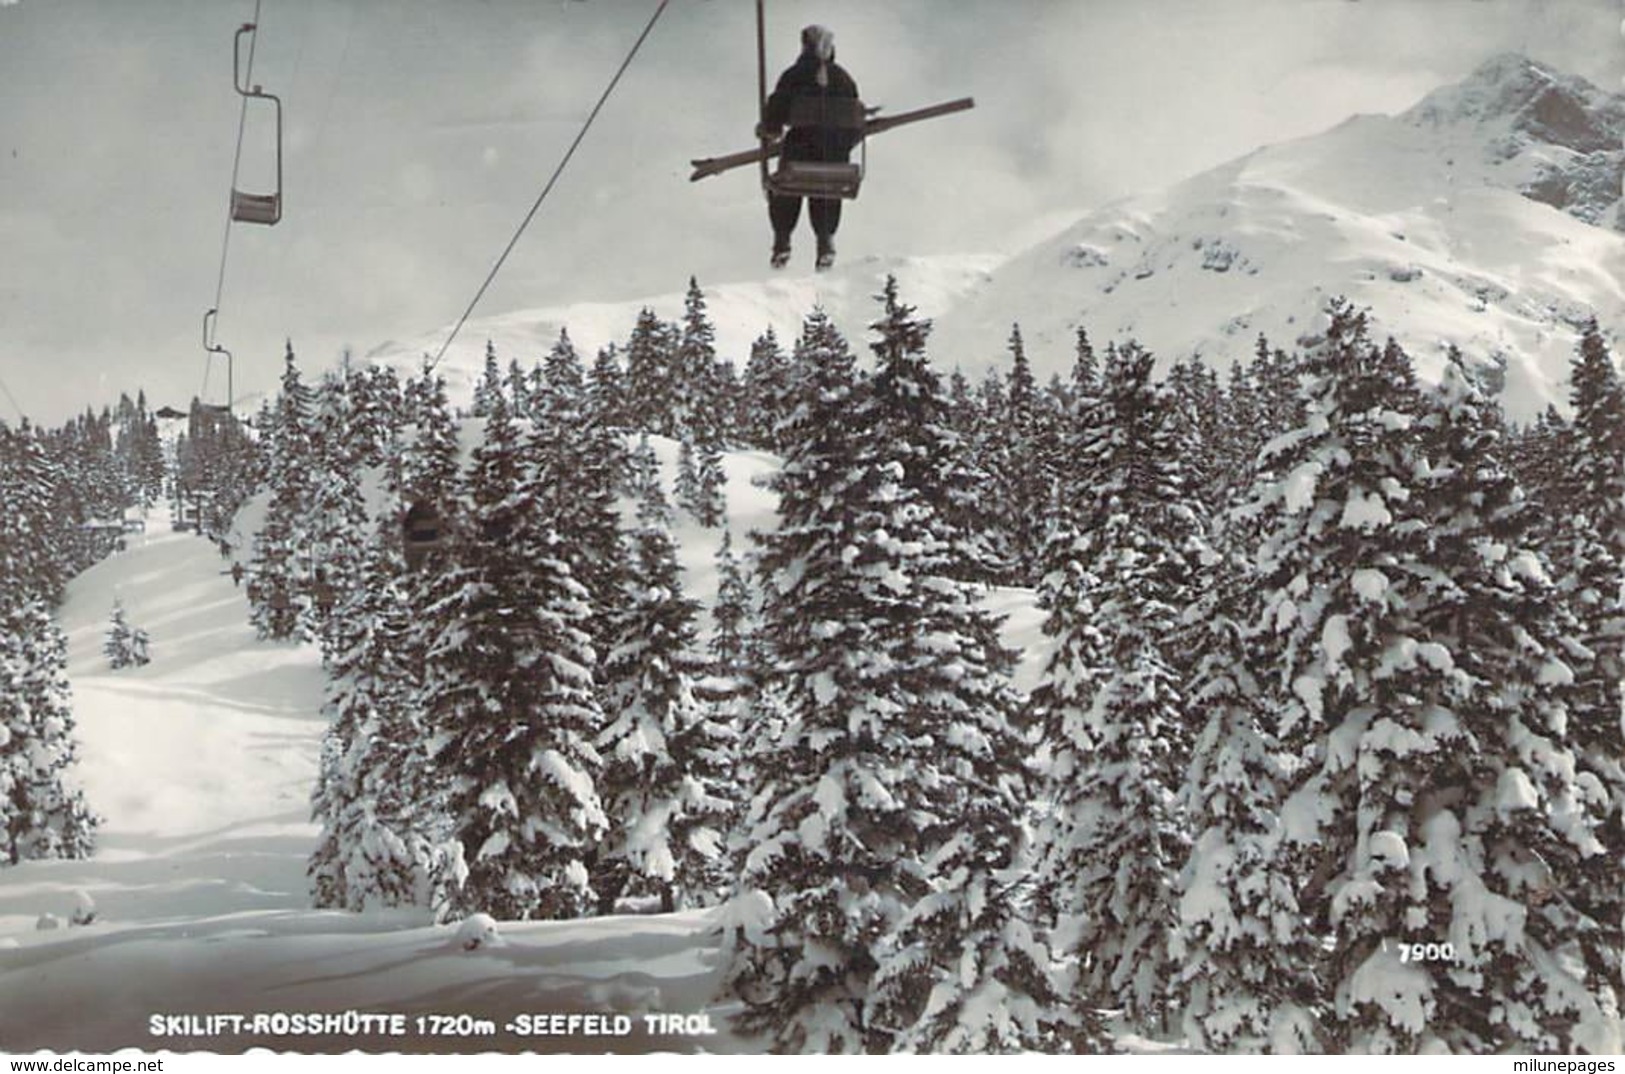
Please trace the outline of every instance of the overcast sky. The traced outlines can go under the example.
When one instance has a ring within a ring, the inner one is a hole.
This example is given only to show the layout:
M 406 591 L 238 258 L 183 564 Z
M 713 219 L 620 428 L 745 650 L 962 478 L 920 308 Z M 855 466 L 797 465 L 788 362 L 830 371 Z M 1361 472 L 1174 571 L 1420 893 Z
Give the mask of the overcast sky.
M 1625 66 L 1616 0 L 769 0 L 769 78 L 794 58 L 802 24 L 828 24 L 866 102 L 897 111 L 971 94 L 977 110 L 876 138 L 863 198 L 849 206 L 839 241 L 842 257 L 1013 250 L 1102 202 L 1178 180 L 1264 144 L 1317 132 L 1356 112 L 1396 112 L 1495 53 L 1513 48 L 1618 89 Z M 341 352 L 450 325 L 463 310 L 653 10 L 656 0 L 263 0 L 254 79 L 284 99 L 286 217 L 277 227 L 232 227 L 217 338 L 236 353 L 238 397 L 274 384 L 285 336 L 312 373 Z M 144 386 L 152 403 L 183 405 L 205 385 L 200 320 L 216 294 L 239 105 L 231 86 L 232 31 L 253 14 L 254 0 L 0 0 L 0 382 L 0 417 L 50 422 Z M 770 232 L 753 170 L 688 183 L 689 159 L 750 147 L 756 108 L 755 28 L 749 0 L 673 0 L 563 178 L 475 314 L 580 301 L 630 298 L 764 275 Z M 267 115 L 250 115 L 239 187 L 260 193 L 272 189 Z

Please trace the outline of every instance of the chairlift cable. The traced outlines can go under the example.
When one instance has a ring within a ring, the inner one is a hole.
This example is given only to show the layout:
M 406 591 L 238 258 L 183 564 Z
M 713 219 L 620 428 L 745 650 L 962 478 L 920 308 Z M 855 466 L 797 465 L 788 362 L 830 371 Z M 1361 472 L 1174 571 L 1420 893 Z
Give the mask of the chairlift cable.
M 218 309 L 222 298 L 233 217 L 229 205 L 224 233 L 214 308 Z M 239 126 L 233 164 L 231 188 L 235 191 L 240 170 L 241 153 L 245 135 L 248 98 L 244 97 L 240 105 Z M 251 37 L 245 76 L 245 84 L 252 86 L 252 73 L 259 35 L 256 31 Z M 262 0 L 255 0 L 255 11 L 253 23 L 258 28 Z
M 222 240 L 215 299 L 211 309 L 218 311 L 222 302 L 233 219 L 232 208 L 228 201 L 228 207 Z M 244 97 L 240 105 L 239 126 L 234 154 L 230 189 L 235 191 L 240 168 L 241 156 L 245 133 L 248 98 Z M 245 79 L 246 83 L 252 86 L 252 73 L 258 38 L 257 32 L 251 36 Z M 203 383 L 198 399 L 206 400 L 208 396 L 208 383 L 213 364 L 213 353 L 206 353 Z M 251 23 L 257 28 L 260 22 L 262 0 L 255 0 L 254 15 Z M 233 401 L 228 398 L 226 406 L 231 406 Z
M 436 355 L 427 365 L 427 370 L 432 371 L 442 358 L 464 325 L 509 255 L 551 191 L 626 71 L 668 4 L 670 0 L 661 0 L 644 29 L 623 61 L 530 209 Z
M 27 416 L 5 382 L 3 378 L 0 378 L 0 392 L 3 392 L 21 419 L 27 421 Z

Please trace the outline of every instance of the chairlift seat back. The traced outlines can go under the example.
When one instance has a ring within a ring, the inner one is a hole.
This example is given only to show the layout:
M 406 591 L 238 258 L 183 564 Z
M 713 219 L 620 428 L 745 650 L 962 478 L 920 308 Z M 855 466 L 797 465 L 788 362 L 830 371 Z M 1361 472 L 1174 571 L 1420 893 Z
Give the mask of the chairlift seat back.
M 281 194 L 257 195 L 232 189 L 231 207 L 233 220 L 246 223 L 274 225 L 281 219 Z
M 801 127 L 819 127 L 862 131 L 866 124 L 866 111 L 860 99 L 852 97 L 817 94 L 803 94 L 792 99 L 788 112 L 788 126 L 792 128 Z
M 863 132 L 867 113 L 860 99 L 853 97 L 804 94 L 793 99 L 788 112 L 788 126 L 792 128 L 820 128 L 858 131 L 859 162 L 789 160 L 781 158 L 776 170 L 768 177 L 769 192 L 778 196 L 835 199 L 852 199 L 858 196 L 864 173 Z

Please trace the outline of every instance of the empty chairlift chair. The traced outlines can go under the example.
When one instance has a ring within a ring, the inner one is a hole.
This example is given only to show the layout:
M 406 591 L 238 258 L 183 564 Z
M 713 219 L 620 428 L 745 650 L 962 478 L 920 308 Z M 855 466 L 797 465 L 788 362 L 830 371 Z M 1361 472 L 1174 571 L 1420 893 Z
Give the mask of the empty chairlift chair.
M 267 194 L 248 193 L 233 187 L 231 191 L 231 218 L 235 221 L 265 225 L 275 225 L 282 217 L 282 119 L 280 97 L 264 92 L 258 83 L 250 87 L 244 81 L 241 59 L 243 35 L 257 32 L 255 23 L 244 23 L 236 33 L 234 41 L 234 89 L 245 99 L 245 109 L 250 101 L 269 101 L 274 108 L 275 122 L 275 136 L 276 186 L 274 192 Z
M 218 314 L 218 308 L 212 308 L 205 312 L 203 323 L 203 344 L 211 362 L 214 355 L 223 355 L 227 362 L 227 383 L 226 400 L 224 404 L 199 403 L 202 408 L 211 412 L 231 416 L 234 399 L 233 394 L 233 357 L 230 351 L 217 343 L 214 338 L 213 327 Z

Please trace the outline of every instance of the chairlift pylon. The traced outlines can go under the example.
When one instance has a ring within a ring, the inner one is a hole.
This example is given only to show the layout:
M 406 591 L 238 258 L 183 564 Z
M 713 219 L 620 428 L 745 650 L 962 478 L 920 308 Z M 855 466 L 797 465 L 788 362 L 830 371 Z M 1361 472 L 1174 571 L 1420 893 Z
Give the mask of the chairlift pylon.
M 244 22 L 234 36 L 234 90 L 248 102 L 255 100 L 269 101 L 273 105 L 275 117 L 275 138 L 276 186 L 274 192 L 267 194 L 248 193 L 233 187 L 231 191 L 231 217 L 233 221 L 274 226 L 282 217 L 282 114 L 280 97 L 264 92 L 260 84 L 250 86 L 245 83 L 241 60 L 243 38 L 245 34 L 257 33 L 257 23 Z

